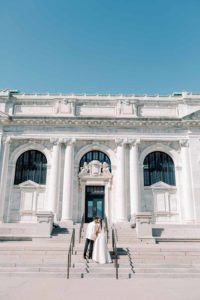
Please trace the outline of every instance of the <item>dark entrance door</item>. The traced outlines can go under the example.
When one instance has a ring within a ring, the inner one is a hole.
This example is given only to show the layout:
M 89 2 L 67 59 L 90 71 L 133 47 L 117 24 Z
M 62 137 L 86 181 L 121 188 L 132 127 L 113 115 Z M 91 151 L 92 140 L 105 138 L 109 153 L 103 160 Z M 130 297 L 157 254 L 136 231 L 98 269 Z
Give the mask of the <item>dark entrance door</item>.
M 85 222 L 87 223 L 92 221 L 93 219 L 93 217 L 97 216 L 103 219 L 104 219 L 104 190 L 105 190 L 104 186 L 86 186 L 85 196 L 86 194 L 85 203 Z

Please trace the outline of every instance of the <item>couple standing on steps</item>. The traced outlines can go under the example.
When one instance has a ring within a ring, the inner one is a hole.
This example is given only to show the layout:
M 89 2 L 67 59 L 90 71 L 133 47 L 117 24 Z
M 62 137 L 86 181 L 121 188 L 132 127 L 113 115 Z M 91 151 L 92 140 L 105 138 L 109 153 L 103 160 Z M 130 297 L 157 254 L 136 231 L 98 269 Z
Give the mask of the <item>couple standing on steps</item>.
M 86 238 L 84 250 L 84 259 L 86 259 L 86 255 L 89 247 L 89 259 L 92 259 L 97 262 L 101 264 L 109 263 L 113 262 L 111 260 L 110 254 L 108 250 L 106 238 L 103 226 L 102 225 L 102 221 L 99 217 L 95 217 L 93 221 L 89 223 L 86 232 Z

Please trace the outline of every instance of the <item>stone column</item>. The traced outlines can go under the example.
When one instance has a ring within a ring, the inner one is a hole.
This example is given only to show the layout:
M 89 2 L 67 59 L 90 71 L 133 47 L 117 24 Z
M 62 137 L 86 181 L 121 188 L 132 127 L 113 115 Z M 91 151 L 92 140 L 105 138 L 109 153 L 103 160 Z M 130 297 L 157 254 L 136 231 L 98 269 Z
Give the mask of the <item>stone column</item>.
M 79 211 L 78 218 L 80 222 L 82 219 L 83 213 L 85 216 L 85 192 L 86 182 L 84 181 L 80 181 L 80 198 L 78 202 L 79 203 L 78 207 Z
M 54 137 L 51 141 L 53 145 L 52 152 L 51 172 L 50 176 L 49 189 L 48 206 L 48 210 L 56 214 L 56 205 L 58 201 L 59 198 L 58 191 L 59 165 L 60 146 L 60 142 L 59 139 L 54 139 Z
M 71 139 L 72 140 L 65 140 L 66 147 L 65 152 L 64 170 L 63 187 L 63 193 L 62 212 L 62 221 L 68 220 L 72 220 L 72 210 L 73 190 L 73 180 L 74 160 L 74 146 L 75 140 Z
M 0 185 L 1 183 L 1 176 L 2 168 L 2 164 L 3 154 L 2 156 L 3 152 L 2 154 L 3 146 L 3 139 L 1 131 L 0 134 Z
M 191 170 L 190 166 L 189 149 L 189 144 L 188 140 L 183 140 L 181 141 L 180 142 L 181 148 L 182 168 L 182 190 L 183 218 L 186 223 L 192 223 L 194 220 L 194 211 L 193 198 L 192 189 Z
M 130 209 L 131 217 L 135 216 L 140 210 L 140 191 L 139 184 L 140 186 L 139 179 L 139 168 L 138 149 L 138 145 L 139 141 L 135 140 L 131 141 L 130 142 Z
M 4 209 L 5 197 L 6 193 L 8 169 L 9 157 L 11 140 L 10 137 L 7 137 L 4 143 L 4 151 L 2 161 L 2 170 L 1 174 L 0 193 L 0 222 L 3 222 L 4 220 Z
M 123 140 L 116 140 L 117 148 L 117 165 L 116 184 L 116 192 L 115 196 L 116 206 L 116 220 L 119 221 L 126 221 L 126 212 L 125 193 L 125 145 Z

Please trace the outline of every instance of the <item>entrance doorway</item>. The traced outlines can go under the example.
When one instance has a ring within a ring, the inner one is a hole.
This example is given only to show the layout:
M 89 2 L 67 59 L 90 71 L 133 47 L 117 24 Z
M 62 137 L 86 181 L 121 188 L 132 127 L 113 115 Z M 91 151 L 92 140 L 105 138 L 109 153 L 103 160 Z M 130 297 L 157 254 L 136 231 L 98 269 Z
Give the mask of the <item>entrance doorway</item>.
M 95 216 L 97 216 L 101 218 L 102 219 L 104 219 L 104 205 L 105 187 L 103 186 L 86 186 L 85 196 L 86 194 L 85 203 L 85 222 L 87 223 L 92 221 Z

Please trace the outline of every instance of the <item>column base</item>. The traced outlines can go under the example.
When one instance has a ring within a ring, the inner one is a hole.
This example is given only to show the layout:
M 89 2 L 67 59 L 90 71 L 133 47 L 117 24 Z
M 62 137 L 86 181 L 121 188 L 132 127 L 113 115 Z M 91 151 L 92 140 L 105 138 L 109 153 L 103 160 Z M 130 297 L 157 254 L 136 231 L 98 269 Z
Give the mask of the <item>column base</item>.
M 115 223 L 127 223 L 129 221 L 126 219 L 117 219 Z
M 195 220 L 194 219 L 192 220 L 184 220 L 183 223 L 186 224 L 195 224 Z
M 69 219 L 64 219 L 60 221 L 59 224 L 64 227 L 72 227 L 74 224 L 73 220 Z

